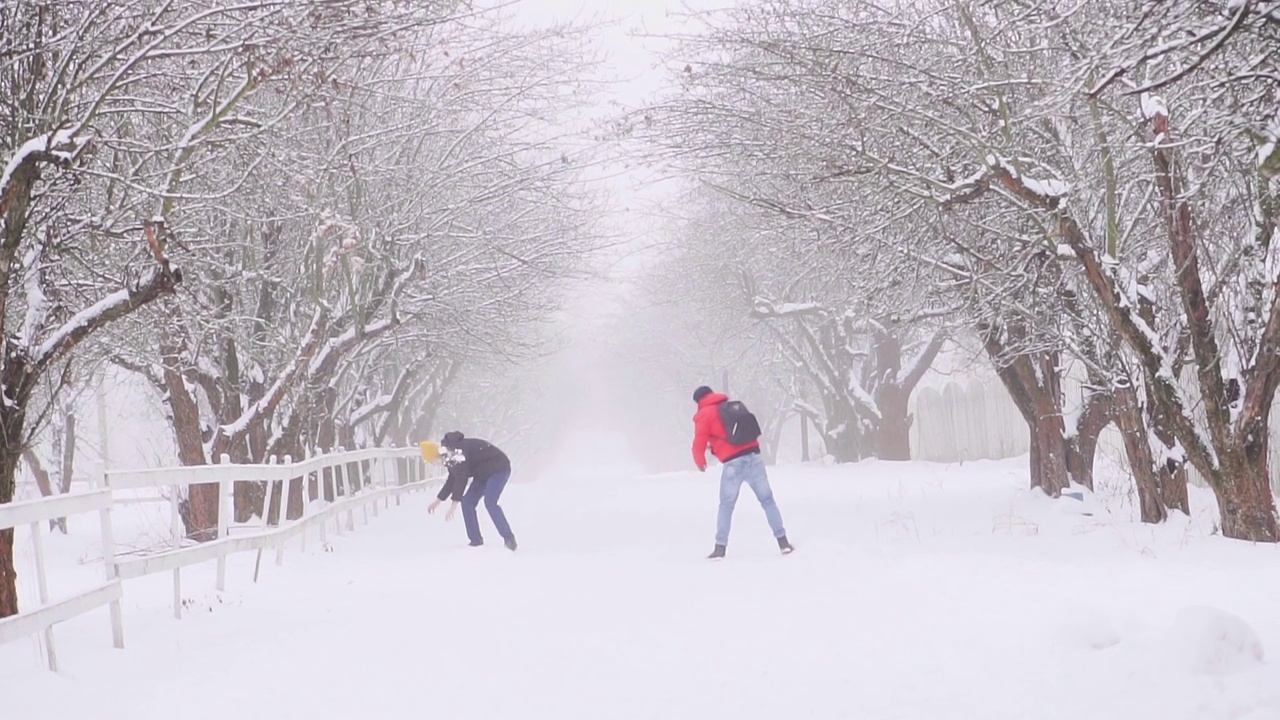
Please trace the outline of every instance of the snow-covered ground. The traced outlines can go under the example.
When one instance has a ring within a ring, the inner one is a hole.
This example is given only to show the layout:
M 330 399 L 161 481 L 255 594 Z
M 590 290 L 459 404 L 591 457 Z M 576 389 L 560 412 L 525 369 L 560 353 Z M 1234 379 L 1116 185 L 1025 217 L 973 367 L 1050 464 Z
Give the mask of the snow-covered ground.
M 126 651 L 112 650 L 105 610 L 58 627 L 61 674 L 44 671 L 36 640 L 0 646 L 0 717 L 144 720 L 152 718 L 472 718 L 695 719 L 805 718 L 1148 719 L 1275 720 L 1280 717 L 1280 667 L 1262 651 L 1280 652 L 1280 550 L 1213 537 L 1211 497 L 1196 492 L 1197 516 L 1154 528 L 1132 522 L 1132 502 L 1122 490 L 1055 502 L 1026 490 L 1025 459 L 954 465 L 864 463 L 843 468 L 789 467 L 772 470 L 775 490 L 798 553 L 781 558 L 749 492 L 740 500 L 728 561 L 709 563 L 718 473 L 513 484 L 503 501 L 522 544 L 516 555 L 495 542 L 482 549 L 465 548 L 462 527 L 425 514 L 426 496 L 416 496 L 354 534 L 332 539 L 332 552 L 290 550 L 284 568 L 269 564 L 255 586 L 252 555 L 231 561 L 228 593 L 213 593 L 213 563 L 183 576 L 189 609 L 183 621 L 171 619 L 168 576 L 126 585 Z M 51 540 L 56 593 L 96 579 L 96 542 L 96 521 L 88 516 L 72 523 L 73 536 Z M 168 527 L 161 507 L 136 514 L 138 536 L 157 537 Z

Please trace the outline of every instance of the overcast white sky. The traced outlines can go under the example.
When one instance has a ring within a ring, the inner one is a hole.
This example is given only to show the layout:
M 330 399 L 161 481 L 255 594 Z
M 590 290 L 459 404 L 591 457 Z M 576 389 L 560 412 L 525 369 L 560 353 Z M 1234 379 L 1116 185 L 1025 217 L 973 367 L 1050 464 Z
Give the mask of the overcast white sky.
M 616 398 L 610 385 L 621 381 L 602 355 L 620 325 L 612 312 L 628 301 L 620 273 L 634 262 L 608 265 L 612 280 L 579 287 L 561 317 L 559 332 L 566 346 L 549 367 L 547 402 L 568 402 L 570 421 L 561 430 L 561 441 L 548 450 L 559 456 L 555 475 L 577 472 L 625 471 L 627 449 L 600 424 L 600 405 Z M 658 37 L 687 27 L 679 16 L 692 10 L 706 10 L 732 6 L 735 0 L 520 0 L 512 8 L 518 19 L 536 25 L 568 20 L 598 26 L 596 40 L 605 57 L 604 75 L 615 80 L 601 95 L 600 115 L 619 111 L 624 107 L 637 107 L 668 84 L 657 55 L 666 44 Z M 645 220 L 646 204 L 661 202 L 667 191 L 661 184 L 654 184 L 654 175 L 633 166 L 628 169 L 615 165 L 603 170 L 613 201 L 605 227 L 629 233 L 628 246 L 633 253 L 653 243 L 656 238 L 647 236 L 654 224 Z M 654 419 L 658 422 L 687 422 L 688 417 Z

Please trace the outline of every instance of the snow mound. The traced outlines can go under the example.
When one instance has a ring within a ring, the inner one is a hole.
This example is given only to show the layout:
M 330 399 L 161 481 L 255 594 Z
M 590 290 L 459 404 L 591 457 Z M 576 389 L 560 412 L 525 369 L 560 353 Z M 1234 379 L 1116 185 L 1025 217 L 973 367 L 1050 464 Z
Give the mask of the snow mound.
M 1260 665 L 1264 659 L 1263 645 L 1258 635 L 1246 621 L 1236 615 L 1211 607 L 1196 606 L 1185 608 L 1179 612 L 1168 635 L 1168 648 L 1171 652 L 1170 658 L 1192 672 L 1207 675 L 1225 675 Z
M 1067 619 L 1057 630 L 1054 638 L 1055 644 L 1059 649 L 1067 651 L 1092 651 L 1103 650 L 1121 643 L 1121 634 L 1114 624 L 1100 613 L 1090 610 L 1083 610 Z
M 1280 708 L 1263 708 L 1252 711 L 1235 719 L 1236 720 L 1280 720 Z

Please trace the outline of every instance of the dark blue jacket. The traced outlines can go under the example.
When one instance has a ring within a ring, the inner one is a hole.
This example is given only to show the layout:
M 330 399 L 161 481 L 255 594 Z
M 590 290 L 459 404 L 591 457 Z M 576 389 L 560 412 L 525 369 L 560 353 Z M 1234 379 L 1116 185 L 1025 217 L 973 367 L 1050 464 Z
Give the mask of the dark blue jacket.
M 463 437 L 461 433 L 452 432 L 447 434 L 441 444 L 441 455 L 445 465 L 448 469 L 448 477 L 437 497 L 442 501 L 450 497 L 455 501 L 460 501 L 469 480 L 473 478 L 476 483 L 484 483 L 491 477 L 500 473 L 510 473 L 511 465 L 508 456 L 501 450 L 483 439 Z

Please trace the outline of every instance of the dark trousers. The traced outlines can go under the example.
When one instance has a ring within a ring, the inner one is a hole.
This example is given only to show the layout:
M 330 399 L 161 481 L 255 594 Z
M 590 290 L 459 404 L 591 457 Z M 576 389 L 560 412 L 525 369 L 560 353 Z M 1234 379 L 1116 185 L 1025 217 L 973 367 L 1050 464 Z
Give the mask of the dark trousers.
M 483 542 L 478 523 L 477 508 L 482 496 L 489 515 L 503 540 L 513 539 L 513 535 L 505 514 L 499 504 L 499 498 L 510 477 L 510 471 L 490 476 L 484 479 L 476 479 L 462 496 L 461 507 L 467 535 L 472 544 L 479 544 Z

